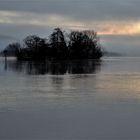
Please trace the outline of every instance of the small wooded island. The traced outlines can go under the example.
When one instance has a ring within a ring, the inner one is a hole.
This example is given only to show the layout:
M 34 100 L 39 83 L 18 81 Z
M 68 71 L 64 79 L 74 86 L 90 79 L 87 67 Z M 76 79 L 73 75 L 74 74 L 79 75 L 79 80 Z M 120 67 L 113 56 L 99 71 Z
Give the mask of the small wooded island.
M 35 61 L 46 60 L 46 59 L 51 60 L 64 60 L 83 59 L 99 59 L 103 56 L 103 52 L 101 46 L 99 42 L 99 37 L 98 37 L 96 32 L 94 31 L 89 30 L 81 31 L 72 31 L 69 33 L 67 33 L 63 31 L 59 28 L 55 28 L 53 32 L 47 39 L 45 38 L 39 38 L 41 37 L 35 35 L 27 36 L 23 41 L 22 45 L 19 43 L 13 43 L 8 45 L 3 52 L 5 55 L 8 54 L 8 51 L 11 50 L 13 51 L 18 60 L 31 60 Z

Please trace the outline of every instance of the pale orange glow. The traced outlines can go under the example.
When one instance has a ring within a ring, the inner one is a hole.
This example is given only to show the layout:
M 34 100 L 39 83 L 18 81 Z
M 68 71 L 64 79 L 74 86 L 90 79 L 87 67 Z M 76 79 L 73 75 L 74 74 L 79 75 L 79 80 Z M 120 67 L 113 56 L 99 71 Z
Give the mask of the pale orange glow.
M 139 25 L 135 25 L 132 27 L 127 27 L 127 28 L 122 26 L 122 27 L 115 28 L 111 28 L 111 27 L 107 30 L 109 31 L 102 31 L 98 32 L 98 34 L 103 35 L 136 35 L 140 34 L 140 25 L 138 26 Z
M 84 26 L 78 25 L 80 26 L 76 25 L 78 26 L 71 28 L 74 29 L 82 30 L 89 29 L 96 29 L 97 32 L 98 30 L 98 34 L 101 35 L 133 35 L 131 36 L 135 35 L 139 35 L 140 33 L 140 21 L 138 21 L 135 23 L 134 23 L 131 21 L 129 21 L 125 23 L 125 21 L 120 21 L 120 23 L 119 23 L 115 21 L 111 21 L 109 22 L 105 22 L 101 23 L 103 22 L 93 23 L 92 21 L 92 24 L 87 22 L 83 23 Z
M 104 82 L 101 86 L 100 84 L 99 89 L 102 89 L 103 87 L 107 87 L 107 90 L 110 91 L 111 95 L 115 96 L 119 96 L 119 93 L 121 97 L 123 92 L 123 94 L 126 94 L 126 98 L 129 94 L 129 96 L 134 97 L 140 97 L 140 94 L 138 94 L 140 91 L 140 81 L 138 75 L 137 77 L 137 72 L 136 74 L 135 72 L 136 76 L 132 76 L 132 74 L 130 73 L 128 73 L 124 75 L 122 73 L 117 75 L 118 78 L 114 77 L 115 76 L 111 74 L 105 75 L 101 75 L 101 77 L 100 78 L 104 80 L 105 78 L 106 80 L 106 75 L 108 79 L 109 78 L 109 80 L 108 80 L 109 82 Z M 115 91 L 114 93 L 114 89 L 119 89 L 119 91 L 117 95 Z M 121 82 L 119 82 L 120 80 L 121 77 Z
M 139 35 L 140 33 L 140 23 L 138 23 L 134 24 L 136 23 L 129 25 L 123 25 L 113 26 L 111 24 L 109 28 L 108 26 L 105 31 L 99 31 L 98 34 L 103 35 Z

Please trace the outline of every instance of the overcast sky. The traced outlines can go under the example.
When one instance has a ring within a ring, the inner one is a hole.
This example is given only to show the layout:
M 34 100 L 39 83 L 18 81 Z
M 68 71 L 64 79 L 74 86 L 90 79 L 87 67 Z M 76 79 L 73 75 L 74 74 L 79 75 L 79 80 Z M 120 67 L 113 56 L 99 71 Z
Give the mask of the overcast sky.
M 66 29 L 76 29 L 80 30 L 89 29 L 93 29 L 98 32 L 101 39 L 101 42 L 105 49 L 109 51 L 113 51 L 132 54 L 131 53 L 137 54 L 135 53 L 140 54 L 140 7 L 140 0 L 80 0 L 0 0 L 0 40 L 1 48 L 5 47 L 8 43 L 14 40 L 20 41 L 25 37 L 30 34 L 34 34 L 39 35 L 43 37 L 48 36 L 52 30 L 56 27 L 60 27 Z

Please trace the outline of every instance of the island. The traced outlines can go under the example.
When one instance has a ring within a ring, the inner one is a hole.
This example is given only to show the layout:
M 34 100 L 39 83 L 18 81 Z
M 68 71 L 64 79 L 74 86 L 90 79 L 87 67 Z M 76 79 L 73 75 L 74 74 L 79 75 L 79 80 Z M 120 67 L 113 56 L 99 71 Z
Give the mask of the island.
M 48 38 L 42 38 L 37 35 L 30 35 L 26 37 L 23 41 L 23 43 L 13 43 L 8 45 L 3 51 L 4 56 L 8 55 L 8 53 L 11 54 L 11 53 L 15 55 L 18 60 L 31 60 L 35 61 L 46 60 L 67 60 L 80 59 L 78 60 L 85 59 L 100 59 L 103 55 L 103 50 L 100 43 L 99 37 L 98 37 L 96 32 L 92 30 L 76 31 L 70 31 L 69 33 L 59 28 L 55 28 L 52 33 Z

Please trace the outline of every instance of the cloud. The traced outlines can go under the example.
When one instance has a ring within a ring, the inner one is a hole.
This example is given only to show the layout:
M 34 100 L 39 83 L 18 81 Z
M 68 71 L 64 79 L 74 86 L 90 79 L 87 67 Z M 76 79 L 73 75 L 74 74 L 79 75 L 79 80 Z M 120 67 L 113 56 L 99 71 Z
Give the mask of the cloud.
M 48 27 L 62 27 L 67 29 L 84 30 L 90 29 L 94 29 L 99 32 L 98 33 L 98 34 L 103 35 L 136 35 L 140 34 L 140 21 L 126 20 L 128 21 L 123 20 L 119 21 L 120 22 L 114 20 L 110 21 L 100 20 L 95 20 L 97 21 L 91 20 L 93 19 L 87 21 L 85 20 L 77 20 L 74 18 L 62 15 L 56 14 L 37 14 L 29 12 L 23 12 L 5 11 L 0 11 L 0 24 L 4 24 L 23 25 L 29 26 Z
M 87 29 L 93 29 L 97 31 L 103 41 L 103 45 L 108 47 L 110 51 L 110 49 L 117 51 L 129 51 L 124 48 L 130 48 L 130 54 L 137 46 L 136 52 L 138 52 L 140 41 L 139 42 L 140 30 L 140 7 L 139 9 L 140 1 L 138 0 L 119 0 L 115 1 L 111 0 L 0 0 L 0 33 L 6 36 L 12 36 L 21 40 L 28 35 L 32 34 L 36 34 L 43 37 L 47 37 L 52 31 L 52 29 L 59 26 L 67 30 L 68 29 L 82 30 Z M 4 39 L 4 43 L 0 47 L 8 44 L 9 42 Z M 124 37 L 129 36 L 129 39 Z M 0 44 L 2 41 L 0 39 Z
M 140 11 L 139 7 L 140 1 L 136 0 L 119 0 L 115 1 L 109 0 L 101 1 L 103 0 L 28 0 L 0 0 L 1 4 L 0 5 L 0 23 L 3 24 L 15 25 L 24 26 L 32 26 L 48 28 L 53 28 L 59 26 L 68 29 L 76 29 L 80 30 L 85 29 L 95 29 L 99 34 L 110 35 L 135 35 L 139 34 L 139 30 L 140 20 L 139 15 Z
M 23 12 L 4 11 L 0 11 L 0 23 L 2 24 L 6 24 L 23 25 L 27 25 L 42 26 L 46 27 L 47 26 L 51 26 L 51 27 L 59 25 L 57 26 L 61 26 L 72 27 L 74 26 L 76 27 L 77 26 L 84 26 L 81 22 L 75 21 L 73 19 L 65 17 L 60 15 L 52 14 L 39 14 Z
M 56 13 L 60 15 L 70 16 L 73 18 L 75 18 L 81 20 L 88 20 L 92 18 L 92 20 L 111 20 L 115 18 L 116 20 L 123 19 L 128 19 L 130 18 L 134 20 L 139 19 L 140 8 L 139 10 L 140 1 L 136 0 L 119 0 L 115 1 L 109 0 L 0 0 L 1 4 L 0 5 L 0 9 L 2 10 L 19 11 L 23 12 L 27 11 L 28 12 L 52 14 L 56 14 Z

